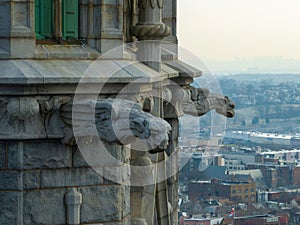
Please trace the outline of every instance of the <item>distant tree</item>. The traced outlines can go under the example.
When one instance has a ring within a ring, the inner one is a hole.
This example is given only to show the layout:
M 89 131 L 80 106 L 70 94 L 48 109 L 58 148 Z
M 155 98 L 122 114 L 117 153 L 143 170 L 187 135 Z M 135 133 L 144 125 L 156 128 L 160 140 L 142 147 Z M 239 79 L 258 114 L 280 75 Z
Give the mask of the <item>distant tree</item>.
M 265 118 L 265 123 L 268 123 L 266 124 L 270 123 L 270 118 Z
M 245 127 L 246 125 L 246 123 L 244 119 L 242 122 L 241 120 L 241 126 Z
M 254 124 L 258 124 L 259 122 L 259 118 L 257 116 L 253 118 L 252 121 L 253 126 Z

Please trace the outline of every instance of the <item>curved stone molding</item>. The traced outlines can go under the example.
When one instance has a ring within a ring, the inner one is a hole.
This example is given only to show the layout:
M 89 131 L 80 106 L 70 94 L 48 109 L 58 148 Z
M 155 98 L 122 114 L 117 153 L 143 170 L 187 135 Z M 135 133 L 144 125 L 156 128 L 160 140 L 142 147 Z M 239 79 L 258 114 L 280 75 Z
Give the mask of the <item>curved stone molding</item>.
M 140 40 L 159 40 L 169 36 L 170 34 L 170 29 L 167 25 L 163 24 L 155 24 L 153 25 L 137 25 L 133 27 L 131 31 L 133 35 L 135 35 Z
M 162 119 L 142 111 L 141 107 L 136 103 L 127 100 L 117 99 L 114 100 L 110 99 L 98 100 L 95 102 L 86 100 L 76 104 L 70 103 L 62 106 L 60 112 L 62 119 L 67 125 L 69 129 L 68 137 L 65 137 L 65 143 L 72 141 L 70 133 L 72 128 L 77 137 L 93 138 L 95 129 L 96 127 L 98 137 L 107 142 L 114 143 L 118 143 L 126 145 L 134 142 L 138 139 L 142 140 L 148 149 L 154 149 L 163 150 L 167 148 L 168 140 L 168 134 L 171 129 L 170 125 Z
M 191 94 L 191 101 L 186 102 L 183 106 L 184 108 L 184 113 L 189 114 L 195 116 L 201 116 L 214 109 L 216 112 L 229 118 L 230 118 L 234 117 L 235 113 L 234 109 L 235 105 L 227 96 L 223 96 L 218 94 L 208 93 L 210 92 L 206 89 L 199 88 L 189 87 L 189 90 Z

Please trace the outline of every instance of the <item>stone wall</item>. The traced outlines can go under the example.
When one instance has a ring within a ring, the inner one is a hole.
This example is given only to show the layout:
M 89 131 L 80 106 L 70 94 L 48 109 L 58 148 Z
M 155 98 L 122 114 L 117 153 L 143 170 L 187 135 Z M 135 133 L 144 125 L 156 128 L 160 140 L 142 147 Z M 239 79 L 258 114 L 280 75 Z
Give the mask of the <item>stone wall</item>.
M 41 142 L 37 141 L 1 142 L 0 147 L 1 158 L 0 183 L 0 225 L 17 224 L 24 224 L 33 225 L 37 224 L 52 225 L 61 225 L 66 224 L 67 220 L 66 199 L 66 194 L 73 186 L 82 196 L 82 201 L 80 213 L 80 224 L 130 224 L 130 189 L 128 185 L 125 185 L 129 178 L 129 174 L 127 174 L 127 180 L 124 178 L 124 184 L 116 184 L 104 178 L 96 172 L 86 163 L 78 149 L 74 146 L 65 146 L 58 140 L 45 140 Z M 125 161 L 129 160 L 129 150 L 122 146 L 107 144 L 105 148 L 112 149 L 111 153 L 120 161 Z

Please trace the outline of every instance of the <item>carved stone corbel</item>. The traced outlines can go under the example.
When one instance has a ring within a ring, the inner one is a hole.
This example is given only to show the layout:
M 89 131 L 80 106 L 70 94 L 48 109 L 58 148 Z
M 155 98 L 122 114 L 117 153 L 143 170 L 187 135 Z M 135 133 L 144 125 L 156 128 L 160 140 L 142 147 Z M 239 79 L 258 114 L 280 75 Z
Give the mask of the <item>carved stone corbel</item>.
M 184 103 L 189 101 L 191 98 L 190 93 L 189 91 L 178 86 L 171 86 L 167 87 L 164 87 L 164 89 L 168 89 L 169 90 L 169 94 L 170 96 L 168 101 L 167 97 L 165 100 L 164 98 L 164 118 L 177 118 L 184 115 Z
M 89 138 L 93 138 L 96 136 L 105 141 L 111 143 L 117 143 L 125 145 L 135 142 L 137 139 L 141 140 L 145 148 L 151 150 L 155 149 L 162 150 L 167 149 L 168 139 L 168 134 L 171 129 L 170 125 L 162 119 L 142 111 L 141 107 L 136 103 L 127 100 L 117 99 L 105 99 L 107 100 L 87 101 L 88 100 L 76 104 L 75 106 L 71 103 L 64 105 L 60 108 L 60 112 L 62 119 L 69 128 L 73 130 L 77 137 Z M 68 134 L 69 136 L 65 138 L 65 142 L 71 141 L 72 135 Z
M 60 106 L 68 101 L 69 101 L 69 97 L 65 97 L 61 96 L 57 97 L 35 97 L 28 96 L 24 97 L 5 97 L 0 99 L 0 138 L 9 139 L 26 139 L 55 138 L 61 138 L 63 134 L 62 130 L 63 126 L 59 115 L 55 114 L 58 112 Z
M 36 98 L 32 97 L 7 97 L 1 99 L 0 115 L 0 136 L 10 139 L 25 139 L 30 137 L 45 138 L 46 134 L 43 124 L 43 119 L 40 113 L 40 106 Z
M 210 93 L 207 89 L 197 88 L 193 87 L 189 87 L 188 90 L 190 91 L 191 97 L 190 101 L 185 102 L 183 105 L 184 113 L 189 114 L 195 116 L 201 116 L 205 115 L 209 111 L 214 109 L 216 112 L 229 118 L 230 118 L 234 117 L 235 113 L 234 109 L 235 105 L 227 96 L 223 96 L 219 94 Z

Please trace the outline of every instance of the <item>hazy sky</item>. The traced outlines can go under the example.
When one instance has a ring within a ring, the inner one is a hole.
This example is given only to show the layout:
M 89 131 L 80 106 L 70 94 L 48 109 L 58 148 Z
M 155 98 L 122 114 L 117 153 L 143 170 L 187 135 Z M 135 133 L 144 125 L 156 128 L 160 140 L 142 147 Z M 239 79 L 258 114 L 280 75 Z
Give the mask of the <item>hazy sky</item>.
M 292 59 L 300 60 L 300 0 L 178 0 L 178 19 L 177 21 L 179 42 L 180 46 L 190 50 L 198 56 L 210 60 L 233 60 L 237 58 L 242 58 L 281 57 L 286 60 Z

